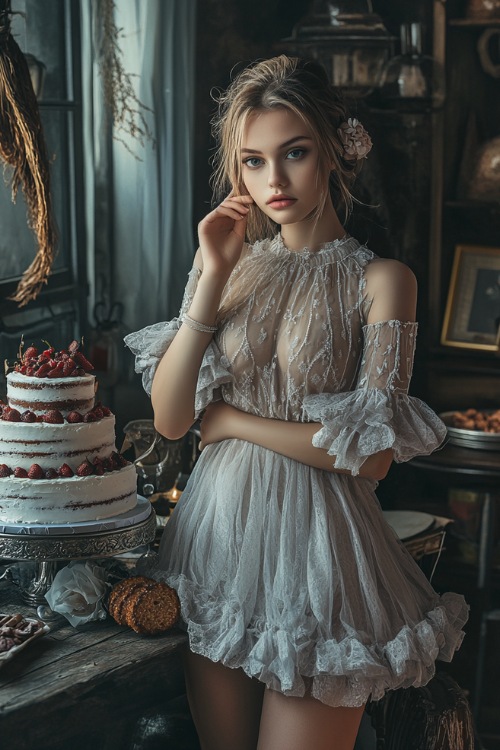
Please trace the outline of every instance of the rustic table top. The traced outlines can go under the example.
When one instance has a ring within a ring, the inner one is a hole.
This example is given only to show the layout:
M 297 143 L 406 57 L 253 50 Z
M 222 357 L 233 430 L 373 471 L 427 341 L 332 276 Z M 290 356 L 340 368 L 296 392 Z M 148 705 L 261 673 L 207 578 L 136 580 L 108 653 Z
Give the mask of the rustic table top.
M 63 747 L 76 748 L 74 737 L 90 730 L 88 742 L 106 726 L 106 730 L 125 731 L 125 725 L 154 703 L 160 695 L 163 701 L 184 693 L 184 687 L 179 652 L 188 640 L 182 631 L 174 629 L 158 636 L 140 636 L 127 627 L 118 626 L 109 616 L 105 621 L 90 623 L 75 629 L 63 617 L 48 623 L 51 629 L 49 633 L 37 639 L 0 668 L 0 735 L 5 746 L 22 750 Z M 36 617 L 34 610 L 22 602 L 15 586 L 0 581 L 0 613 L 20 613 L 27 617 Z M 116 744 L 95 744 L 98 748 L 121 746 L 119 738 Z M 16 743 L 9 746 L 8 739 Z

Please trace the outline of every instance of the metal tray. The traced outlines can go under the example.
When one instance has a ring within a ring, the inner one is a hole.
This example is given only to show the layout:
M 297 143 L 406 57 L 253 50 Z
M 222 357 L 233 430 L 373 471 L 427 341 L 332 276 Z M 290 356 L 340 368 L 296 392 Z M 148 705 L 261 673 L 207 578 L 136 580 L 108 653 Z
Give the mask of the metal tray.
M 461 447 L 481 450 L 496 451 L 500 451 L 500 433 L 486 433 L 482 431 L 477 431 L 458 428 L 451 425 L 452 417 L 458 410 L 441 413 L 439 416 L 447 426 L 449 443 Z

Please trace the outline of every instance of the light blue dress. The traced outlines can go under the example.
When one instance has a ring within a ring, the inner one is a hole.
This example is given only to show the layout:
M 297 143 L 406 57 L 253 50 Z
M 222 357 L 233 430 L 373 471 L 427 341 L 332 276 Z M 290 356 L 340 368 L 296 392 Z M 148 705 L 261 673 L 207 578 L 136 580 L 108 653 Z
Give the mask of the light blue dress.
M 198 415 L 209 402 L 221 398 L 239 409 L 262 417 L 319 424 L 312 442 L 335 456 L 335 467 L 352 471 L 352 475 L 322 471 L 270 450 L 241 440 L 227 440 L 205 447 L 163 535 L 155 573 L 178 591 L 191 650 L 230 667 L 239 667 L 273 689 L 292 696 L 310 695 L 331 706 L 358 706 L 381 698 L 388 689 L 426 684 L 435 672 L 435 659 L 450 660 L 462 641 L 468 608 L 462 596 L 450 592 L 439 597 L 383 517 L 375 492 L 376 482 L 357 476 L 364 459 L 375 452 L 391 447 L 397 462 L 434 451 L 447 434 L 443 423 L 427 405 L 408 394 L 418 324 L 393 320 L 366 325 L 371 300 L 367 297 L 364 270 L 375 256 L 350 236 L 324 245 L 317 251 L 289 252 L 279 236 L 246 247 L 227 285 L 221 306 L 231 308 L 206 352 L 199 376 L 195 407 Z M 149 327 L 126 337 L 148 393 L 157 364 L 181 325 L 177 319 Z M 181 312 L 188 310 L 200 273 L 194 268 L 190 273 Z

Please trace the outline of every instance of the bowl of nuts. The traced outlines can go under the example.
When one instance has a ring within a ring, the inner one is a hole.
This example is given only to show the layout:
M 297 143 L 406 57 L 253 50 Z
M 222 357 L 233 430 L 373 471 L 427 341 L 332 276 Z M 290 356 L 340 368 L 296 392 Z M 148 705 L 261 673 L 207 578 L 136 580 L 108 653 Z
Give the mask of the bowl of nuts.
M 500 409 L 495 410 L 489 409 L 479 410 L 471 408 L 463 411 L 451 411 L 440 414 L 441 418 L 447 426 L 449 442 L 458 446 L 483 450 L 500 451 Z

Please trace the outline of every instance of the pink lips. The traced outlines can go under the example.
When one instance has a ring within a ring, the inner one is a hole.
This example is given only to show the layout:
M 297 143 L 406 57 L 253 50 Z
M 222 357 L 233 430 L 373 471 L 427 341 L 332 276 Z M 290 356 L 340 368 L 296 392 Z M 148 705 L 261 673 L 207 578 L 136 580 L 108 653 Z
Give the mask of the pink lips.
M 297 200 L 286 195 L 274 195 L 267 201 L 267 205 L 274 209 L 283 209 L 288 207 L 292 205 L 292 204 Z

